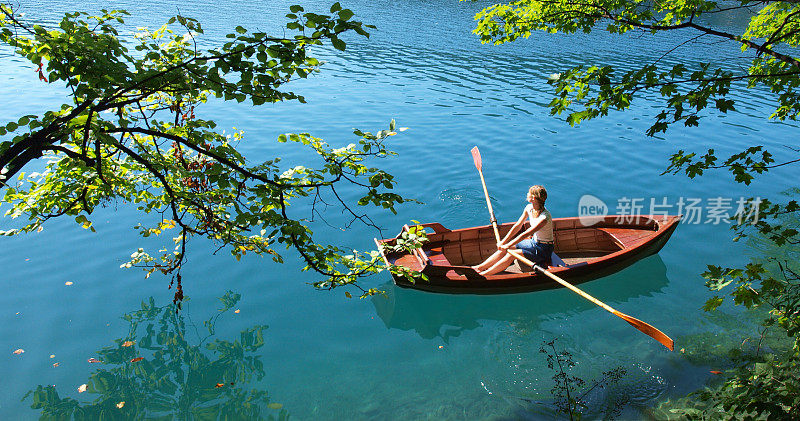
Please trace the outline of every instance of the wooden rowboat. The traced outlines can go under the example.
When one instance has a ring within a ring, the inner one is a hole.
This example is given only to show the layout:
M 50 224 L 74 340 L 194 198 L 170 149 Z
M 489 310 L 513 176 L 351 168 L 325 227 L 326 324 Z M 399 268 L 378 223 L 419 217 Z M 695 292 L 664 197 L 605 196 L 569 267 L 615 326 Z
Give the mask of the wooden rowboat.
M 412 282 L 402 276 L 392 275 L 396 286 L 443 293 L 494 294 L 524 292 L 555 288 L 562 286 L 529 267 L 516 263 L 503 272 L 485 277 L 478 274 L 471 266 L 480 263 L 496 251 L 496 242 L 491 225 L 453 230 L 448 229 L 437 222 L 417 225 L 426 229 L 428 241 L 412 252 L 391 249 L 403 233 L 392 239 L 374 240 L 386 264 L 401 266 L 426 275 L 429 280 Z M 607 276 L 633 264 L 637 261 L 658 252 L 665 244 L 679 224 L 680 216 L 643 215 L 639 216 L 608 216 L 596 219 L 594 224 L 586 227 L 578 217 L 553 219 L 554 227 L 555 247 L 551 264 L 547 269 L 553 274 L 575 284 Z M 513 224 L 499 225 L 500 235 L 504 236 Z M 406 225 L 404 232 L 410 230 Z

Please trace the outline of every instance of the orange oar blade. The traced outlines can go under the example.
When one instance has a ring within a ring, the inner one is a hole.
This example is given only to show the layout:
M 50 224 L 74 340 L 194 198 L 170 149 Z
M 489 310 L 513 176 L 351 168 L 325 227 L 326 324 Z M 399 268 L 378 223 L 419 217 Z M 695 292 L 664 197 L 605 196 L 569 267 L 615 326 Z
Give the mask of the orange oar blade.
M 674 341 L 669 337 L 658 329 L 631 316 L 617 311 L 615 314 L 637 329 L 661 343 L 671 351 L 674 351 Z
M 533 263 L 515 250 L 508 250 L 509 253 L 517 259 L 535 268 L 535 269 L 593 303 L 621 318 L 637 329 L 654 339 L 672 351 L 674 350 L 674 343 L 672 339 L 656 328 L 640 320 L 614 309 L 606 304 L 545 269 Z
M 477 146 L 475 146 L 471 151 L 474 161 L 476 168 L 480 171 L 482 168 L 482 163 L 481 156 L 479 150 Z

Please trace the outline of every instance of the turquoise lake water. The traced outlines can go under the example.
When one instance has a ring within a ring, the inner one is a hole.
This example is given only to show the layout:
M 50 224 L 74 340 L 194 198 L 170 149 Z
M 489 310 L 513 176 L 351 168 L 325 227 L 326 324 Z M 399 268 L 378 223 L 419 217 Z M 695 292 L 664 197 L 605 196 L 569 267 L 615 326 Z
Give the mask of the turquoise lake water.
M 315 291 L 297 256 L 287 251 L 285 264 L 248 256 L 240 262 L 201 241 L 193 242 L 184 275 L 185 307 L 177 316 L 167 307 L 173 298 L 166 279 L 119 267 L 137 247 L 157 244 L 138 237 L 133 229 L 140 217 L 122 204 L 95 212 L 95 234 L 67 220 L 51 222 L 41 233 L 0 240 L 3 293 L 0 297 L 0 419 L 36 419 L 41 413 L 27 393 L 36 388 L 82 404 L 101 403 L 112 414 L 118 401 L 126 401 L 119 414 L 186 417 L 206 411 L 240 418 L 246 395 L 265 390 L 272 405 L 261 408 L 261 417 L 286 415 L 300 419 L 552 419 L 551 375 L 539 347 L 555 337 L 558 349 L 571 352 L 578 365 L 572 372 L 588 380 L 618 365 L 629 372 L 617 385 L 588 397 L 590 417 L 601 417 L 608 402 L 623 395 L 630 399 L 622 419 L 644 418 L 652 406 L 704 386 L 714 368 L 686 357 L 699 352 L 699 334 L 712 349 L 756 330 L 751 320 L 727 306 L 723 315 L 708 316 L 699 308 L 710 296 L 699 275 L 707 264 L 735 265 L 757 252 L 734 242 L 725 224 L 682 224 L 662 251 L 617 274 L 581 285 L 586 291 L 614 307 L 660 328 L 677 342 L 673 353 L 618 319 L 565 290 L 491 297 L 430 294 L 394 288 L 387 273 L 370 278 L 362 285 L 386 290 L 388 297 L 348 300 L 342 291 Z M 377 26 L 370 39 L 350 38 L 346 53 L 320 48 L 315 54 L 326 61 L 321 73 L 291 86 L 309 102 L 256 106 L 210 102 L 197 113 L 246 132 L 240 148 L 254 161 L 280 155 L 286 165 L 317 165 L 310 154 L 276 143 L 279 133 L 309 132 L 339 146 L 356 140 L 351 129 L 383 130 L 392 118 L 409 130 L 391 139 L 398 156 L 378 163 L 399 179 L 398 191 L 425 204 L 400 206 L 398 215 L 373 213 L 386 238 L 408 221 L 439 222 L 452 229 L 488 223 L 483 195 L 469 150 L 479 145 L 498 220 L 509 221 L 519 216 L 529 184 L 545 184 L 549 193 L 548 207 L 555 217 L 576 216 L 580 197 L 592 193 L 614 208 L 622 197 L 676 203 L 680 197 L 702 199 L 774 196 L 797 182 L 796 170 L 788 168 L 757 179 L 751 186 L 737 185 L 726 172 L 714 172 L 696 180 L 660 174 L 678 148 L 701 152 L 713 147 L 721 157 L 753 144 L 767 145 L 780 160 L 790 153 L 797 125 L 767 121 L 773 99 L 765 90 L 736 90 L 737 112 L 704 117 L 698 129 L 675 128 L 653 139 L 643 134 L 661 108 L 657 98 L 643 94 L 630 109 L 574 128 L 549 114 L 547 76 L 580 63 L 610 64 L 622 70 L 655 61 L 687 34 L 613 36 L 603 33 L 570 36 L 539 34 L 503 47 L 481 45 L 474 34 L 472 17 L 487 1 L 343 1 L 363 21 Z M 199 19 L 207 32 L 202 42 L 209 46 L 237 25 L 278 33 L 291 2 L 220 2 L 21 2 L 28 19 L 51 24 L 65 11 L 122 8 L 131 12 L 127 27 L 156 26 L 178 12 Z M 0 48 L 0 123 L 60 106 L 64 91 L 38 81 L 33 67 Z M 711 44 L 674 52 L 660 63 L 711 61 L 735 69 L 747 62 L 735 45 Z M 363 250 L 374 247 L 375 230 L 357 226 L 345 232 L 321 224 L 315 227 L 320 240 Z M 733 30 L 742 26 L 743 16 L 726 16 L 712 23 Z M 306 10 L 326 12 L 329 2 L 305 1 Z M 142 355 L 147 370 L 118 362 Z M 310 204 L 297 203 L 296 215 L 310 214 Z M 325 215 L 335 222 L 341 217 L 333 211 Z M 87 382 L 90 390 L 79 394 L 77 388 Z M 137 342 L 133 347 L 120 347 L 126 339 Z M 154 354 L 155 342 L 167 349 Z M 3 219 L 0 230 L 14 225 Z M 162 381 L 146 380 L 157 372 Z

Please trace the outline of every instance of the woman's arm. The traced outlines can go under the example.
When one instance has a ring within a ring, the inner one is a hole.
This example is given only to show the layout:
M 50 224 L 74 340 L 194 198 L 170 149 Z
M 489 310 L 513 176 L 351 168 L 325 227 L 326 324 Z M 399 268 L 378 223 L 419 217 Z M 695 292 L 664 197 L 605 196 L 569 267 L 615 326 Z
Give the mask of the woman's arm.
M 530 228 L 524 231 L 510 242 L 506 244 L 510 247 L 517 244 L 523 240 L 529 237 L 534 233 L 543 227 L 546 223 L 546 215 L 542 213 L 533 221 L 534 223 Z
M 524 223 L 527 217 L 527 213 L 524 209 L 522 213 L 518 220 L 504 237 L 498 245 L 499 248 L 508 248 L 514 245 L 520 241 L 514 242 L 509 242 L 509 239 L 513 237 L 520 229 Z

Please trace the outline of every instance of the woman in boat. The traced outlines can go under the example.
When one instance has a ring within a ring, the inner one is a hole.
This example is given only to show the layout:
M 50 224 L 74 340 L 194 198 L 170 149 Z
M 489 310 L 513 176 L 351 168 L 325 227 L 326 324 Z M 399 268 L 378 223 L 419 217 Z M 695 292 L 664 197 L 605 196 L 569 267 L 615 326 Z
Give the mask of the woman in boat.
M 514 257 L 507 250 L 512 247 L 516 247 L 528 259 L 537 264 L 549 263 L 554 247 L 554 237 L 552 216 L 545 206 L 547 195 L 546 189 L 540 185 L 535 185 L 530 187 L 526 198 L 529 203 L 523 211 L 519 219 L 501 241 L 497 244 L 498 250 L 482 263 L 472 268 L 484 276 L 493 275 L 506 269 L 513 263 Z M 517 235 L 524 223 L 526 218 L 530 221 L 530 227 Z

